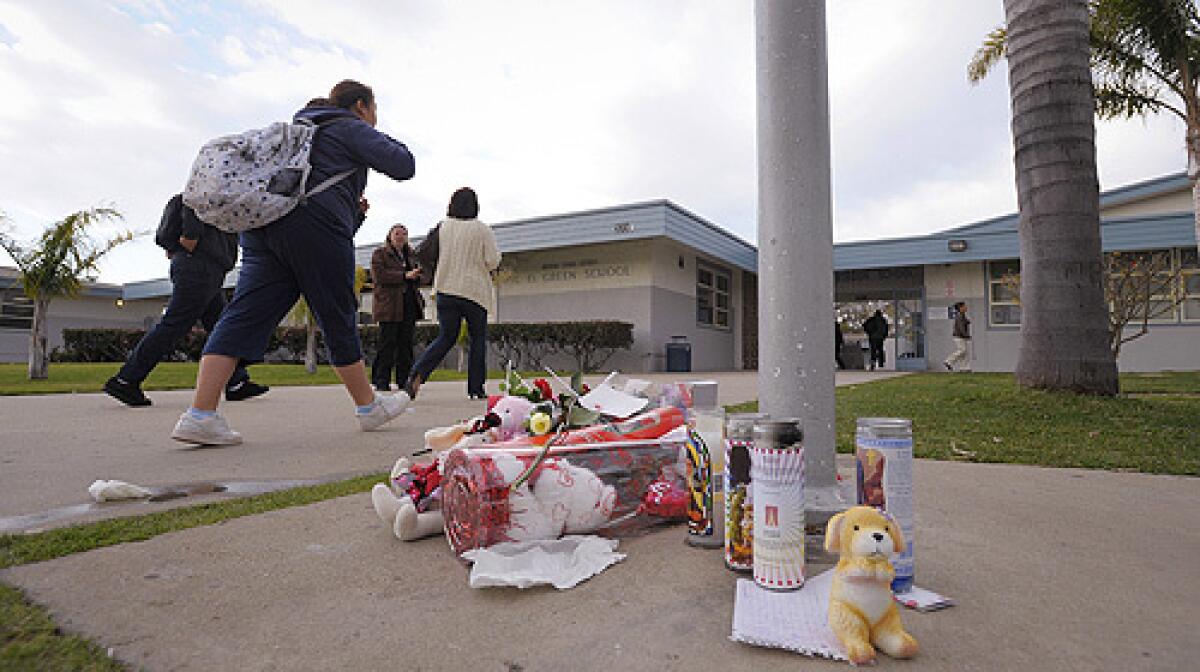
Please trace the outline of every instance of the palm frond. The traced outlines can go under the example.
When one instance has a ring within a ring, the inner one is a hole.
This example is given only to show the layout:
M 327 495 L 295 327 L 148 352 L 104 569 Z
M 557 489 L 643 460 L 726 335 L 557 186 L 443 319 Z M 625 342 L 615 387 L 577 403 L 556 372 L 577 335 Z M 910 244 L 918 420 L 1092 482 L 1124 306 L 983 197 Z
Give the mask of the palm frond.
M 985 38 L 983 43 L 975 53 L 968 65 L 967 74 L 970 83 L 977 84 L 987 76 L 995 65 L 1007 55 L 1007 27 L 999 26 L 991 31 Z

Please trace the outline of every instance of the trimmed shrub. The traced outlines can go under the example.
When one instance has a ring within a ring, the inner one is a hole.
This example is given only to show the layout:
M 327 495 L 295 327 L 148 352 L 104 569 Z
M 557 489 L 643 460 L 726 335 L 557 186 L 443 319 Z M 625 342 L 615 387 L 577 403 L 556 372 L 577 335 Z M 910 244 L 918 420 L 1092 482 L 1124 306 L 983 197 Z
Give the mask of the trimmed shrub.
M 502 363 L 511 360 L 518 369 L 541 369 L 542 359 L 560 353 L 573 357 L 580 371 L 596 371 L 618 350 L 633 347 L 632 324 L 618 321 L 588 321 L 584 322 L 500 323 L 488 325 L 489 345 Z M 71 362 L 122 362 L 146 333 L 140 329 L 64 329 L 64 348 L 54 351 L 54 361 Z M 274 330 L 267 347 L 268 361 L 303 363 L 308 331 L 303 327 L 281 326 Z M 175 361 L 198 361 L 206 339 L 206 331 L 194 327 L 177 345 L 169 359 Z M 379 329 L 378 325 L 362 325 L 359 329 L 366 361 L 371 363 L 378 348 Z M 438 327 L 431 323 L 416 326 L 413 340 L 418 353 L 436 338 Z M 317 330 L 318 363 L 328 363 L 322 336 Z

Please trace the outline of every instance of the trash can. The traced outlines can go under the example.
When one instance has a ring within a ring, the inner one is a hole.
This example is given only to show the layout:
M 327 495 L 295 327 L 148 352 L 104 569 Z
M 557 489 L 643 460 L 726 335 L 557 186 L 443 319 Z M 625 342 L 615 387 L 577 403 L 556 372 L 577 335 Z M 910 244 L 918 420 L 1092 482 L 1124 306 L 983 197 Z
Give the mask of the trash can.
M 666 372 L 691 372 L 691 345 L 687 341 L 685 336 L 672 336 L 672 341 L 665 345 L 666 367 Z

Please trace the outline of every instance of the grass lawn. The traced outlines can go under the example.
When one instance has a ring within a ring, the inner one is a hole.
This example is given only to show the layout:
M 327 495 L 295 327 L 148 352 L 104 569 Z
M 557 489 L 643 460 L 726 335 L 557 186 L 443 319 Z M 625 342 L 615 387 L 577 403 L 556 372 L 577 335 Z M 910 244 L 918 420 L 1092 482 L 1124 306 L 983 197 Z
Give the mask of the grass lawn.
M 0 364 L 0 395 L 15 395 L 100 392 L 105 381 L 121 367 L 119 363 L 51 363 L 47 380 L 32 381 L 27 379 L 27 364 Z M 326 365 L 319 366 L 315 374 L 308 374 L 301 364 L 259 364 L 249 368 L 252 379 L 259 383 L 274 386 L 311 385 L 326 385 L 339 384 L 333 369 Z M 163 362 L 158 365 L 143 384 L 143 390 L 191 389 L 194 385 L 198 366 L 197 362 Z M 439 369 L 430 376 L 432 381 L 466 380 L 466 373 Z M 503 371 L 489 371 L 488 379 L 502 379 Z
M 1200 475 L 1200 372 L 1121 375 L 1123 394 L 1115 398 L 1095 398 L 1071 394 L 1026 390 L 1018 387 L 1010 374 L 919 374 L 837 389 L 837 447 L 840 452 L 853 452 L 855 423 L 857 417 L 890 416 L 912 418 L 916 456 L 934 459 L 1125 470 L 1167 474 Z M 738 405 L 737 411 L 757 409 L 757 403 Z

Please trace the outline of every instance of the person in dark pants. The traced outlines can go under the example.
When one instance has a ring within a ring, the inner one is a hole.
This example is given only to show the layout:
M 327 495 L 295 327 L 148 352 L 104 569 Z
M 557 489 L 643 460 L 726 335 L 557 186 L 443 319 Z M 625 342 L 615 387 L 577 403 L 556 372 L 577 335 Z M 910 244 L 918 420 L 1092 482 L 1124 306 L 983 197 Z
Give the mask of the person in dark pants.
M 141 384 L 161 360 L 172 352 L 177 341 L 185 336 L 198 320 L 208 334 L 212 331 L 226 305 L 223 287 L 224 278 L 237 261 L 238 249 L 237 235 L 222 232 L 200 221 L 192 210 L 183 204 L 181 194 L 170 198 L 164 211 L 162 229 L 182 231 L 177 241 L 164 241 L 170 261 L 170 274 L 173 290 L 163 317 L 140 341 L 118 373 L 106 381 L 104 389 L 109 395 L 130 406 L 150 406 L 152 401 L 141 391 Z M 265 393 L 270 388 L 250 381 L 248 373 L 239 363 L 225 388 L 226 398 L 231 401 L 243 400 Z
M 863 328 L 868 338 L 870 350 L 869 366 L 870 370 L 874 370 L 876 366 L 883 367 L 885 362 L 884 342 L 889 334 L 889 323 L 880 310 L 876 310 L 873 316 L 864 322 Z
M 494 234 L 489 226 L 477 219 L 479 208 L 476 193 L 468 188 L 461 188 L 452 195 L 446 217 L 422 243 L 422 248 L 437 240 L 436 267 L 433 280 L 439 324 L 438 336 L 423 352 L 410 373 L 405 389 L 414 400 L 418 390 L 457 341 L 462 320 L 466 320 L 469 340 L 467 393 L 471 399 L 485 399 L 487 315 L 494 303 L 491 273 L 497 269 L 501 258 Z M 418 257 L 426 257 L 426 250 L 418 249 Z
M 221 387 L 230 379 L 238 362 L 262 361 L 273 330 L 302 295 L 324 335 L 331 365 L 354 403 L 354 414 L 362 431 L 374 430 L 400 416 L 409 401 L 408 395 L 377 395 L 366 372 L 357 325 L 357 299 L 354 289 L 355 264 L 353 238 L 368 207 L 363 195 L 370 168 L 399 181 L 413 178 L 416 160 L 404 144 L 375 129 L 378 108 L 371 87 L 348 79 L 333 87 L 324 106 L 321 100 L 295 114 L 296 121 L 307 120 L 321 126 L 312 143 L 307 190 L 345 172 L 346 177 L 310 197 L 281 219 L 241 233 L 243 261 L 233 299 L 205 345 L 191 407 L 181 415 L 171 436 L 178 441 L 206 445 L 235 445 L 243 439 L 217 411 Z
M 847 368 L 842 357 L 842 352 L 844 345 L 844 338 L 840 322 L 835 322 L 835 361 L 838 369 L 843 370 Z
M 377 391 L 389 391 L 393 376 L 398 385 L 404 386 L 413 362 L 413 339 L 416 323 L 424 310 L 424 300 L 418 289 L 421 270 L 418 266 L 414 252 L 408 241 L 408 230 L 403 224 L 396 224 L 390 229 L 385 243 L 373 252 L 371 263 L 371 274 L 373 285 L 373 314 L 380 328 L 378 349 L 372 368 L 372 381 Z

